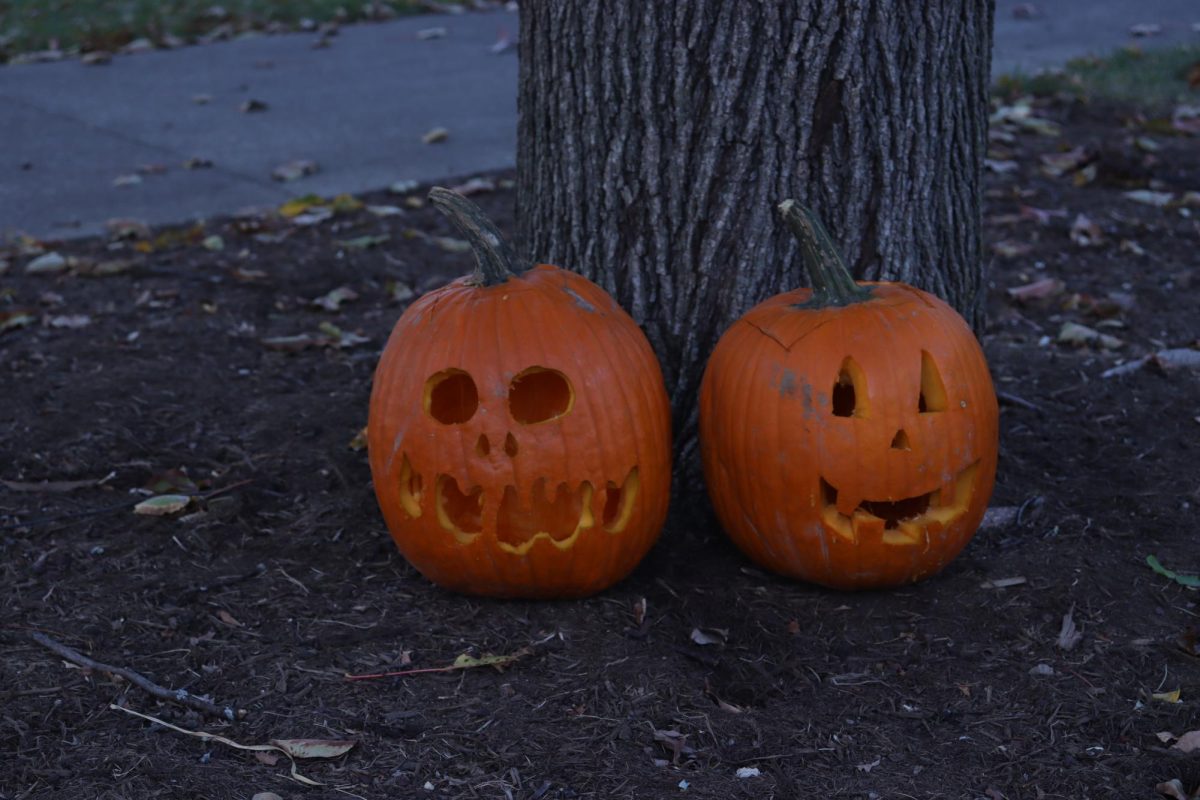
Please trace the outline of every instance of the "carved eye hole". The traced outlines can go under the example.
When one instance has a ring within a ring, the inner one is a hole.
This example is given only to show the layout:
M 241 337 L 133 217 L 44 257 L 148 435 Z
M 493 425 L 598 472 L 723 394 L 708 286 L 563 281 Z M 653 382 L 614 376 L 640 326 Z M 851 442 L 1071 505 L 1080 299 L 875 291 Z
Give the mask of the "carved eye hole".
M 843 362 L 831 393 L 832 412 L 835 416 L 848 417 L 867 417 L 867 390 L 865 374 L 855 360 L 847 355 Z
M 947 398 L 944 385 L 935 361 L 927 351 L 921 351 L 921 387 L 918 402 L 918 412 L 923 413 L 944 412 L 947 407 Z
M 434 374 L 426 381 L 423 399 L 424 410 L 434 419 L 444 424 L 461 424 L 471 419 L 478 407 L 478 392 L 474 381 L 468 373 L 457 369 L 449 369 Z
M 574 401 L 574 394 L 568 379 L 556 370 L 535 366 L 520 372 L 512 381 L 509 388 L 509 406 L 513 419 L 522 424 L 536 424 L 563 417 L 571 411 Z

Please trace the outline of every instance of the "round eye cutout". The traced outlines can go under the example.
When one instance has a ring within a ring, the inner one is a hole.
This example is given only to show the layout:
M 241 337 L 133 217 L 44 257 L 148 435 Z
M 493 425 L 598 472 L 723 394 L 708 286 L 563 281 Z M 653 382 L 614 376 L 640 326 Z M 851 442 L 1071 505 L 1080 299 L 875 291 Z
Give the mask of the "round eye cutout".
M 423 398 L 423 407 L 427 414 L 440 423 L 448 425 L 465 423 L 475 414 L 479 403 L 478 393 L 474 380 L 467 372 L 457 369 L 447 369 L 434 374 L 425 383 Z
M 509 388 L 509 409 L 514 420 L 520 424 L 531 425 L 551 421 L 566 416 L 573 408 L 575 397 L 570 382 L 560 371 L 534 365 L 520 372 L 511 382 Z

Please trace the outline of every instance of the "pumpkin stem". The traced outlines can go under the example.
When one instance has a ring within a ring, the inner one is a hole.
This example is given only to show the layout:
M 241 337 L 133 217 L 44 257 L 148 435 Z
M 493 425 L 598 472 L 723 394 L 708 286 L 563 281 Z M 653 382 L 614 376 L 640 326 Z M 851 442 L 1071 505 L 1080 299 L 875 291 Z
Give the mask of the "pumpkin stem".
M 778 209 L 784 220 L 800 244 L 805 265 L 812 283 L 813 294 L 810 300 L 802 305 L 807 308 L 820 308 L 832 306 L 844 306 L 869 299 L 872 293 L 870 288 L 856 283 L 818 216 L 810 209 L 790 198 L 779 204 Z
M 432 187 L 427 198 L 440 211 L 464 234 L 473 251 L 477 264 L 473 280 L 480 286 L 493 286 L 505 283 L 514 273 L 516 258 L 512 249 L 499 230 L 477 205 L 458 193 L 442 187 Z

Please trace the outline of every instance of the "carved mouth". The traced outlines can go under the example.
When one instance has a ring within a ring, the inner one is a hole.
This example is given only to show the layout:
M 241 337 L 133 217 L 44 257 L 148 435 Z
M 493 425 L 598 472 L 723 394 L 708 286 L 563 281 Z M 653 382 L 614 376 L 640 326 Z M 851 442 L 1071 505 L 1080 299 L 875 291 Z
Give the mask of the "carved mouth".
M 841 492 L 824 478 L 820 479 L 822 518 L 827 527 L 846 540 L 856 544 L 865 538 L 878 538 L 885 544 L 897 546 L 924 544 L 928 534 L 940 531 L 964 513 L 974 492 L 979 463 L 977 462 L 964 469 L 952 480 L 931 492 L 897 500 L 869 500 Z
M 632 515 L 640 484 L 638 469 L 634 466 L 619 487 L 610 480 L 599 493 L 588 480 L 575 485 L 561 482 L 549 492 L 546 478 L 536 480 L 527 502 L 523 502 L 514 486 L 506 486 L 496 511 L 496 535 L 499 548 L 518 555 L 528 552 L 539 539 L 547 540 L 561 550 L 570 549 L 584 531 L 600 525 L 610 533 L 617 533 L 624 529 Z M 464 493 L 454 477 L 440 473 L 436 479 L 435 500 L 438 523 L 462 544 L 469 543 L 481 535 L 486 503 L 482 487 L 476 486 Z

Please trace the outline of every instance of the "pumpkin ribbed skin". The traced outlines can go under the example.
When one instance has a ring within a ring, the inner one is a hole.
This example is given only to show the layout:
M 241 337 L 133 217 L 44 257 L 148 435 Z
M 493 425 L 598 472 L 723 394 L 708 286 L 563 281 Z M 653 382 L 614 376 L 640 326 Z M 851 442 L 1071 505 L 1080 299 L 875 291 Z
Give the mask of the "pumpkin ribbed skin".
M 776 296 L 753 308 L 721 338 L 709 362 L 701 389 L 701 442 L 708 490 L 724 528 L 740 548 L 760 565 L 789 576 L 842 589 L 887 587 L 915 581 L 939 571 L 962 550 L 981 521 L 994 483 L 998 443 L 998 408 L 987 365 L 975 337 L 960 316 L 940 299 L 905 284 L 865 284 L 872 298 L 844 306 L 805 308 L 813 293 L 806 288 Z M 924 363 L 931 358 L 945 393 L 936 410 L 921 411 Z M 921 518 L 922 496 L 942 492 L 926 509 L 948 496 L 944 521 Z M 918 523 L 904 530 L 903 516 L 917 515 Z M 853 387 L 853 411 L 848 405 L 846 385 Z M 847 371 L 858 376 L 836 388 Z M 900 516 L 889 530 L 886 517 Z
M 414 302 L 397 321 L 378 366 L 371 397 L 368 436 L 370 463 L 377 497 L 392 537 L 405 557 L 430 580 L 456 591 L 500 597 L 554 598 L 584 596 L 604 589 L 628 574 L 655 542 L 668 510 L 671 458 L 669 405 L 656 357 L 640 328 L 602 289 L 579 275 L 548 265 L 540 265 L 492 285 L 480 285 L 478 277 L 461 279 Z

